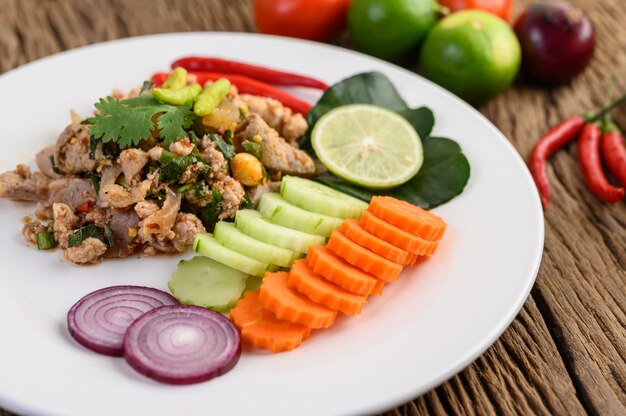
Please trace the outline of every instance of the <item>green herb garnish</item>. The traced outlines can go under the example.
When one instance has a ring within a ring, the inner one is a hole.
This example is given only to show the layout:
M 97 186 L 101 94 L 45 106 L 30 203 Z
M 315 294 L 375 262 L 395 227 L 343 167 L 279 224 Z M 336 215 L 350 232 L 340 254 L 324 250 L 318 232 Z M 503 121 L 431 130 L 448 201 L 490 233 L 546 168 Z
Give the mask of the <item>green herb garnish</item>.
M 61 170 L 59 168 L 56 164 L 54 155 L 50 155 L 49 158 L 50 164 L 51 162 L 51 167 L 54 173 L 59 174 L 61 174 Z
M 147 93 L 136 97 L 124 100 L 118 100 L 111 97 L 104 98 L 94 105 L 100 113 L 82 122 L 90 125 L 89 129 L 90 135 L 105 143 L 112 142 L 117 143 L 121 149 L 133 146 L 137 146 L 141 141 L 149 138 L 155 128 L 152 118 L 157 117 L 157 126 L 160 131 L 160 135 L 166 146 L 186 136 L 185 130 L 192 126 L 194 116 L 189 103 L 179 106 L 165 104 L 156 99 L 152 94 Z
M 233 138 L 234 134 L 232 129 L 227 129 L 224 134 L 225 138 L 225 139 L 229 144 L 234 145 Z
M 96 194 L 99 194 L 100 187 L 101 177 L 98 176 L 94 174 L 91 174 L 90 178 L 95 190 Z
M 143 83 L 139 94 L 141 95 L 145 92 L 150 90 L 154 85 L 153 81 L 147 80 L 143 82 Z
M 255 142 L 246 140 L 241 143 L 242 146 L 245 151 L 246 152 L 254 156 L 258 159 L 262 158 L 261 157 L 261 148 L 260 144 Z
M 243 209 L 255 209 L 255 205 L 252 202 L 249 195 L 246 193 L 243 198 Z
M 104 236 L 106 240 L 107 246 L 112 247 L 115 241 L 115 237 L 113 231 L 109 225 L 105 224 L 103 228 L 104 228 Z
M 41 233 L 37 233 L 37 246 L 39 250 L 46 250 L 54 248 L 56 245 L 56 243 L 53 232 L 39 232 Z
M 82 227 L 76 231 L 68 237 L 68 247 L 76 247 L 81 245 L 83 241 L 89 238 L 95 238 L 100 240 L 104 243 L 108 243 L 102 228 L 92 223 L 90 223 Z
M 92 136 L 90 136 L 89 141 L 89 159 L 91 160 L 95 160 L 95 155 L 97 148 L 97 139 Z
M 222 209 L 222 202 L 221 193 L 216 189 L 212 189 L 211 194 L 211 199 L 210 203 L 206 206 L 202 208 L 198 215 L 199 218 L 207 229 L 212 229 L 217 221 L 220 213 Z
M 236 152 L 235 150 L 235 146 L 224 141 L 224 139 L 218 134 L 211 134 L 210 137 L 211 140 L 216 143 L 217 148 L 224 156 L 228 160 L 235 156 Z
M 179 156 L 164 150 L 161 155 L 160 161 L 163 165 L 160 170 L 160 177 L 163 182 L 178 181 L 186 169 L 193 164 L 200 162 L 205 163 L 206 161 L 204 158 L 196 156 L 192 154 L 187 156 Z

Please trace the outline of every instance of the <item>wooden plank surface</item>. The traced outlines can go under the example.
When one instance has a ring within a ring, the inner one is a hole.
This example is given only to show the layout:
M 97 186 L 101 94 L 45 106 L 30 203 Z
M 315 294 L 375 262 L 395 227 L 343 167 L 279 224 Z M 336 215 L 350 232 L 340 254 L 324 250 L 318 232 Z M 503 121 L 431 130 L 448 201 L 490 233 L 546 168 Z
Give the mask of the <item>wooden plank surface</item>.
M 464 371 L 436 389 L 388 413 L 392 415 L 495 414 L 626 415 L 626 211 L 623 203 L 610 206 L 598 202 L 585 187 L 578 167 L 576 146 L 572 146 L 551 159 L 549 174 L 552 186 L 552 204 L 546 215 L 546 237 L 544 258 L 537 282 L 525 306 L 511 326 L 491 348 Z M 250 0 L 0 0 L 0 73 L 38 58 L 76 47 L 117 38 L 163 32 L 220 30 L 229 31 L 254 31 Z M 601 106 L 610 77 L 617 77 L 617 91 L 626 92 L 626 8 L 623 0 L 572 0 L 588 12 L 596 27 L 598 44 L 596 56 L 590 68 L 573 82 L 556 88 L 544 89 L 518 80 L 515 86 L 478 109 L 500 128 L 525 158 L 535 141 L 548 127 L 571 115 Z M 626 112 L 622 109 L 614 115 L 621 126 L 626 126 Z M 516 10 L 521 10 L 530 0 L 517 0 Z M 0 410 L 0 416 L 10 416 L 7 412 Z

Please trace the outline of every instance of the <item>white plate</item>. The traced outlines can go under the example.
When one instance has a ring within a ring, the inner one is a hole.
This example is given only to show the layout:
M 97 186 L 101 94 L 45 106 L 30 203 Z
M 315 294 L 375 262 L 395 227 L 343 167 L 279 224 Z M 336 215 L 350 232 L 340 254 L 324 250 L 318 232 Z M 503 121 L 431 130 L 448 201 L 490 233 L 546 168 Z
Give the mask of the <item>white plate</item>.
M 540 263 L 543 244 L 543 218 L 537 194 L 524 163 L 505 137 L 475 110 L 447 92 L 412 73 L 370 57 L 334 47 L 288 39 L 242 34 L 201 33 L 154 36 L 116 41 L 59 54 L 25 66 L 0 77 L 2 124 L 0 170 L 12 169 L 18 162 L 33 162 L 36 151 L 52 142 L 69 121 L 68 108 L 87 115 L 96 99 L 107 94 L 114 87 L 131 89 L 157 70 L 166 70 L 173 59 L 188 54 L 218 55 L 314 75 L 330 83 L 361 71 L 379 70 L 389 76 L 411 106 L 428 105 L 436 115 L 435 134 L 457 139 L 473 167 L 470 181 L 463 195 L 434 210 L 450 224 L 435 258 L 405 273 L 399 281 L 385 288 L 384 296 L 372 299 L 359 317 L 340 319 L 331 329 L 317 332 L 300 348 L 289 353 L 273 354 L 246 350 L 237 366 L 226 375 L 199 385 L 175 387 L 157 383 L 135 373 L 123 360 L 99 355 L 77 345 L 66 331 L 65 313 L 78 298 L 93 290 L 115 284 L 143 284 L 163 289 L 178 260 L 172 257 L 108 260 L 96 267 L 78 267 L 62 261 L 62 252 L 48 253 L 26 246 L 20 234 L 22 216 L 35 210 L 31 205 L 0 200 L 0 335 L 0 406 L 21 414 L 105 415 L 144 414 L 295 415 L 360 415 L 382 411 L 410 400 L 445 381 L 475 359 L 494 342 L 516 315 L 530 291 Z M 302 97 L 314 101 L 318 96 L 310 91 L 296 90 Z

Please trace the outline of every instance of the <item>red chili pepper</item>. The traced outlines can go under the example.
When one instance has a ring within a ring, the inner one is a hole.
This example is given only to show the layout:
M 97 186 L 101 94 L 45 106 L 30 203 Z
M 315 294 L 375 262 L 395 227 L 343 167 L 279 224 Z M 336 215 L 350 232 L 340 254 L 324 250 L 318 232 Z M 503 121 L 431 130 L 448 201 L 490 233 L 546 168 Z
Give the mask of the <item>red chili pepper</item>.
M 602 155 L 605 163 L 608 169 L 622 186 L 626 188 L 626 145 L 625 140 L 618 127 L 614 124 L 609 122 L 605 125 L 601 145 Z
M 599 126 L 595 123 L 587 123 L 584 127 L 580 136 L 578 150 L 579 160 L 583 175 L 589 189 L 601 200 L 605 202 L 612 203 L 618 202 L 624 198 L 624 189 L 613 187 L 608 181 L 602 169 L 602 162 L 600 158 L 600 143 L 602 132 Z
M 598 112 L 594 114 L 586 116 L 573 116 L 557 125 L 547 132 L 536 144 L 532 151 L 529 163 L 529 168 L 539 192 L 544 210 L 547 209 L 549 201 L 549 184 L 546 169 L 546 161 L 555 151 L 572 142 L 583 128 L 586 123 L 600 118 L 607 114 L 613 109 L 623 104 L 626 100 L 626 95 L 624 95 Z
M 197 81 L 200 85 L 204 85 L 208 81 L 215 81 L 221 78 L 225 78 L 229 79 L 231 83 L 237 87 L 240 93 L 256 95 L 272 98 L 277 100 L 297 113 L 301 113 L 306 116 L 312 107 L 308 102 L 301 100 L 281 90 L 259 81 L 248 78 L 244 76 L 211 72 L 190 72 L 190 75 L 194 75 Z M 152 76 L 151 80 L 156 86 L 160 86 L 168 77 L 170 73 L 157 73 Z
M 533 149 L 531 154 L 529 166 L 530 170 L 539 192 L 544 210 L 547 209 L 549 201 L 549 184 L 546 169 L 546 163 L 548 158 L 557 150 L 563 147 L 574 140 L 585 124 L 585 119 L 581 116 L 577 115 L 572 117 L 557 125 L 547 132 L 537 143 Z
M 94 206 L 95 206 L 95 201 L 91 200 L 85 200 L 85 201 L 76 207 L 75 210 L 78 213 L 84 213 L 82 214 L 88 213 L 92 211 Z
M 260 66 L 234 61 L 211 57 L 205 57 L 189 56 L 177 60 L 172 63 L 171 68 L 182 67 L 189 71 L 200 72 L 216 72 L 228 74 L 242 75 L 256 80 L 275 85 L 290 86 L 301 86 L 324 90 L 329 88 L 327 84 L 322 81 L 309 77 L 292 73 L 276 70 Z

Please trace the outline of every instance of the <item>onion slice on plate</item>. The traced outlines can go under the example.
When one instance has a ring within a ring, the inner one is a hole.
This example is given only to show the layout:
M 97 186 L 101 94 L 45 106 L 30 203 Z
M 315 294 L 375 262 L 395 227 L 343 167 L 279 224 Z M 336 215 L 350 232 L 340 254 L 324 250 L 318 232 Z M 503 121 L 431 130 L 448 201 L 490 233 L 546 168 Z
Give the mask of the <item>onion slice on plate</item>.
M 164 305 L 177 305 L 178 303 L 172 296 L 167 293 L 157 289 L 139 286 L 112 286 L 95 291 L 81 298 L 68 312 L 67 321 L 70 334 L 81 344 L 96 352 L 113 356 L 123 356 L 122 344 L 124 336 L 129 326 L 134 320 L 148 311 Z
M 205 381 L 226 373 L 236 365 L 241 354 L 241 345 L 239 333 L 231 321 L 219 313 L 201 307 L 200 306 L 164 306 L 151 310 L 133 322 L 125 335 L 123 346 L 125 359 L 137 371 L 153 379 L 170 384 L 190 384 Z

